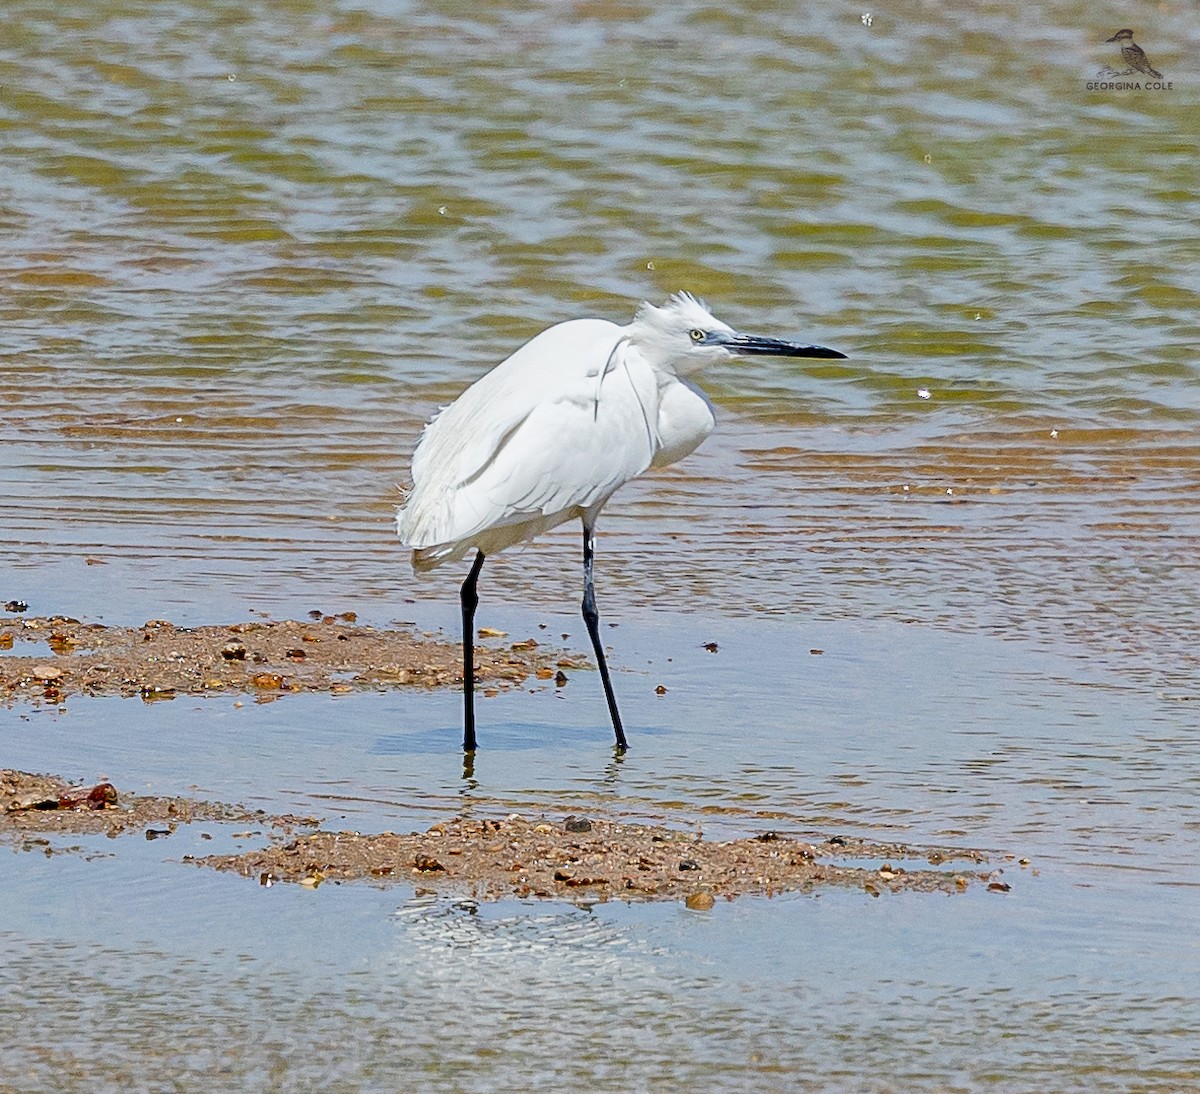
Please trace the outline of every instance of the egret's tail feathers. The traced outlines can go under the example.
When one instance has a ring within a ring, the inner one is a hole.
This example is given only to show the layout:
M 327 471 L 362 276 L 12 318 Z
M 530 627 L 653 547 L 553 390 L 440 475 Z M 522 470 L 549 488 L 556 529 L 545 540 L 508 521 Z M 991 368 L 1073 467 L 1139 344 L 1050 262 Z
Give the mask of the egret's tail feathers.
M 407 507 L 398 510 L 396 525 L 401 542 L 412 549 L 412 564 L 415 572 L 426 572 L 444 563 L 463 559 L 476 545 L 474 535 L 457 536 L 447 513 L 419 508 L 411 503 Z
M 398 509 L 396 523 L 398 536 L 404 545 L 413 548 L 413 569 L 418 572 L 430 570 L 453 555 L 455 545 L 451 543 L 438 542 L 439 537 L 430 534 L 431 529 L 422 525 L 428 523 L 421 521 L 419 513 L 413 513 L 411 506 Z
M 413 551 L 412 558 L 412 564 L 414 572 L 427 572 L 448 559 L 452 553 L 450 548 L 445 546 L 429 548 L 418 548 Z

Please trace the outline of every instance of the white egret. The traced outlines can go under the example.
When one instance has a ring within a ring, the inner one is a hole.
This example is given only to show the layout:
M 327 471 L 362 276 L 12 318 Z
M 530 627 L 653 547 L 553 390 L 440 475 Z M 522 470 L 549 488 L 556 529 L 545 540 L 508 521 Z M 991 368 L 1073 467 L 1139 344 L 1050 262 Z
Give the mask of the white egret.
M 398 537 L 413 550 L 413 567 L 420 571 L 476 553 L 460 594 L 463 626 L 464 752 L 476 750 L 474 707 L 474 615 L 478 603 L 477 580 L 486 557 L 574 518 L 582 521 L 584 584 L 582 614 L 593 646 L 619 752 L 627 746 L 599 632 L 593 579 L 594 531 L 601 509 L 617 489 L 650 468 L 672 464 L 695 450 L 715 426 L 712 405 L 688 377 L 707 366 L 736 354 L 838 359 L 846 356 L 828 348 L 739 333 L 713 316 L 692 294 L 678 293 L 660 308 L 644 303 L 628 326 L 594 318 L 565 321 L 542 332 L 469 387 L 426 426 L 411 460 L 413 487 L 397 518 Z

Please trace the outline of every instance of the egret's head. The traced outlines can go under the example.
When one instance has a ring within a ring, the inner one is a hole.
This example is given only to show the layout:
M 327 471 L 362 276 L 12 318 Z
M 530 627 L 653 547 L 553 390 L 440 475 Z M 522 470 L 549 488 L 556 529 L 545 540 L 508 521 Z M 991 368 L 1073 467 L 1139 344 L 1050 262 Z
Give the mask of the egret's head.
M 671 297 L 661 308 L 643 303 L 628 330 L 628 336 L 652 366 L 679 375 L 686 375 L 700 370 L 715 362 L 737 355 L 766 355 L 817 358 L 844 358 L 844 354 L 820 346 L 802 345 L 773 338 L 742 334 L 714 317 L 698 299 L 685 291 Z

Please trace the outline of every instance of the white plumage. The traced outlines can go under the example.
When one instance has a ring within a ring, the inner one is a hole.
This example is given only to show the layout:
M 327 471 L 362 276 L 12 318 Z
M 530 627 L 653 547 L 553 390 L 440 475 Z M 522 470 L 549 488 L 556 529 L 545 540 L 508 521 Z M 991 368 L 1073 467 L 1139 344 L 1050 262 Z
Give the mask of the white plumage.
M 660 308 L 644 303 L 626 327 L 598 319 L 576 319 L 546 329 L 477 381 L 427 425 L 412 457 L 412 489 L 396 520 L 399 538 L 413 550 L 413 568 L 425 570 L 475 551 L 477 556 L 462 590 L 464 640 L 465 750 L 474 752 L 473 673 L 473 618 L 477 602 L 476 583 L 484 558 L 576 517 L 582 521 L 584 537 L 584 616 L 596 655 L 620 751 L 626 745 L 599 636 L 592 577 L 595 522 L 603 506 L 619 487 L 654 466 L 663 467 L 688 455 L 709 435 L 715 423 L 711 404 L 687 377 L 707 365 L 735 354 L 804 357 L 843 357 L 835 351 L 734 332 L 688 293 L 678 293 Z
M 692 350 L 688 329 L 713 329 L 733 333 L 691 297 L 680 293 L 664 309 L 644 305 L 626 328 L 600 319 L 575 319 L 545 330 L 470 387 L 426 427 L 412 460 L 413 491 L 398 517 L 398 535 L 413 551 L 414 568 L 425 569 L 463 557 L 472 547 L 490 555 L 602 506 L 617 489 L 652 466 L 664 466 L 691 453 L 714 428 L 713 410 L 704 395 L 678 371 L 677 356 L 658 352 L 676 327 L 685 351 Z

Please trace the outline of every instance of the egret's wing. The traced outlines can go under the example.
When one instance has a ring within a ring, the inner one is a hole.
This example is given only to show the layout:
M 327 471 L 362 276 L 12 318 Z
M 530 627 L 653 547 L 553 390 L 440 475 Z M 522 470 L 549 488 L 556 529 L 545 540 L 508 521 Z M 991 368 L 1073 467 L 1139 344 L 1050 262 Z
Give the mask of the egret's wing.
M 414 490 L 397 521 L 402 540 L 418 549 L 460 541 L 486 530 L 595 504 L 648 466 L 653 454 L 654 377 L 636 351 L 629 352 L 620 327 L 602 320 L 575 320 L 546 330 L 466 391 L 426 428 L 413 459 Z
M 412 458 L 412 475 L 415 488 L 420 491 L 426 478 L 449 481 L 452 486 L 471 478 L 489 461 L 511 431 L 541 402 L 579 392 L 581 380 L 601 375 L 621 334 L 621 328 L 604 320 L 577 320 L 563 323 L 541 333 L 469 387 L 458 399 L 440 412 L 425 429 Z
M 653 437 L 647 428 L 637 391 L 622 370 L 605 379 L 598 407 L 591 389 L 539 405 L 507 439 L 477 478 L 460 491 L 460 514 L 474 525 L 474 530 L 587 509 L 603 503 L 619 486 L 645 471 L 653 456 Z

